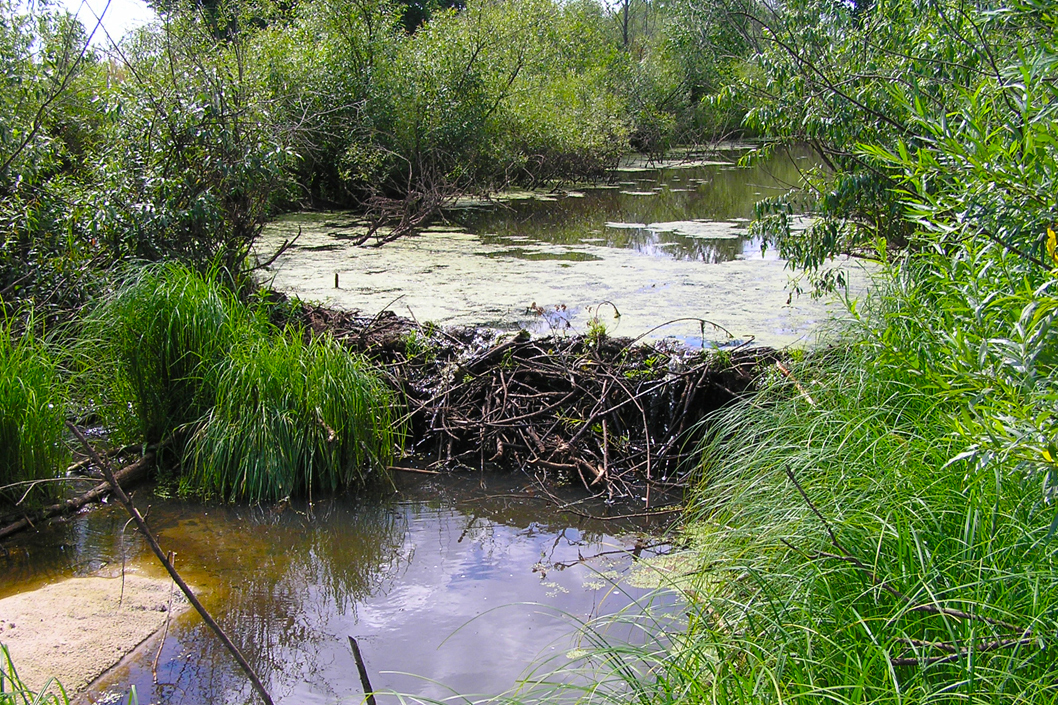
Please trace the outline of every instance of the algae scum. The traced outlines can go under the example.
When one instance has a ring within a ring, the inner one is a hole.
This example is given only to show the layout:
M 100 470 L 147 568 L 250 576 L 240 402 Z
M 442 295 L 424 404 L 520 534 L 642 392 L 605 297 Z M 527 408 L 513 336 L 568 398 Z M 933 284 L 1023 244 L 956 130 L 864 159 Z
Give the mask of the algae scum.
M 466 200 L 445 212 L 444 222 L 419 235 L 377 247 L 354 247 L 348 241 L 363 225 L 348 213 L 300 213 L 283 218 L 267 228 L 258 250 L 264 257 L 300 232 L 297 242 L 269 268 L 273 286 L 304 298 L 372 314 L 385 308 L 423 322 L 494 327 L 505 330 L 525 328 L 534 333 L 584 332 L 595 317 L 611 335 L 671 337 L 696 345 L 705 340 L 715 343 L 751 340 L 778 347 L 804 339 L 827 314 L 823 303 L 789 295 L 790 274 L 772 250 L 762 255 L 760 239 L 749 237 L 747 228 L 756 200 L 781 193 L 800 180 L 800 168 L 811 164 L 806 155 L 782 156 L 749 168 L 736 167 L 739 150 L 725 150 L 714 160 L 684 160 L 652 164 L 641 159 L 630 161 L 617 172 L 613 183 L 550 193 L 509 193 L 493 202 Z M 704 326 L 696 319 L 705 319 L 722 327 Z

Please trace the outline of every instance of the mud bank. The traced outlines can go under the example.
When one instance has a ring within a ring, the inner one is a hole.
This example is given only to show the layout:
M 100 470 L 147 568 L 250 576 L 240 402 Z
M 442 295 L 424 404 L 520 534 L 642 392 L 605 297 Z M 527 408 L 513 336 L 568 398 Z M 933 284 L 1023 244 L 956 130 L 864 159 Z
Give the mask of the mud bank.
M 170 582 L 126 573 L 123 584 L 121 576 L 72 578 L 0 600 L 0 642 L 8 648 L 19 675 L 36 692 L 53 677 L 71 694 L 84 689 L 163 627 L 171 610 L 174 617 L 188 607 L 179 590 L 171 591 Z

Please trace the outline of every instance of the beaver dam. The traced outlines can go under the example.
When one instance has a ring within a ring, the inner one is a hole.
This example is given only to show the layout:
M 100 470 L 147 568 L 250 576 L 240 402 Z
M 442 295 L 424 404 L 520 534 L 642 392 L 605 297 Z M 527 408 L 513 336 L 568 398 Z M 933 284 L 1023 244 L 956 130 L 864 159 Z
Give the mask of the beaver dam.
M 649 489 L 678 487 L 695 452 L 697 426 L 705 415 L 746 392 L 769 365 L 774 369 L 781 356 L 770 348 L 738 346 L 728 349 L 692 349 L 680 344 L 659 342 L 652 344 L 604 335 L 532 337 L 526 332 L 504 336 L 488 329 L 427 327 L 387 312 L 372 317 L 302 305 L 295 314 L 315 333 L 329 332 L 350 347 L 381 363 L 388 379 L 408 401 L 409 453 L 434 470 L 478 469 L 499 466 L 552 475 L 609 498 L 642 496 L 649 509 Z
M 389 314 L 369 316 L 294 303 L 283 310 L 313 333 L 330 335 L 381 364 L 386 378 L 406 395 L 407 456 L 394 471 L 397 493 L 259 505 L 215 504 L 175 499 L 163 483 L 139 488 L 138 498 L 163 546 L 176 552 L 179 570 L 234 637 L 277 702 L 335 702 L 363 692 L 350 656 L 347 637 L 355 635 L 364 649 L 374 688 L 437 698 L 456 692 L 497 694 L 512 686 L 533 662 L 569 663 L 579 646 L 576 624 L 624 611 L 676 614 L 674 596 L 655 596 L 656 567 L 637 575 L 637 559 L 672 552 L 673 546 L 658 537 L 681 502 L 679 487 L 693 460 L 696 431 L 703 415 L 750 389 L 759 375 L 782 368 L 778 352 L 762 348 L 698 349 L 596 335 L 539 338 L 472 328 L 439 329 Z M 0 598 L 71 577 L 136 575 L 157 580 L 165 577 L 118 506 L 106 506 L 47 524 L 25 516 L 37 530 L 8 538 L 1 556 Z M 86 689 L 86 702 L 110 702 L 134 686 L 140 696 L 173 703 L 250 701 L 253 697 L 242 675 L 193 611 L 168 621 L 164 638 L 150 638 Z M 642 639 L 639 628 L 613 626 L 614 639 Z
M 663 531 L 680 515 L 683 487 L 696 466 L 696 448 L 711 412 L 754 390 L 763 375 L 787 375 L 782 347 L 809 335 L 826 310 L 817 302 L 789 296 L 783 263 L 744 230 L 754 201 L 797 171 L 790 163 L 736 170 L 730 163 L 704 162 L 662 168 L 630 163 L 616 184 L 488 204 L 457 204 L 440 227 L 381 248 L 347 249 L 345 214 L 303 214 L 281 219 L 262 238 L 267 251 L 301 230 L 304 235 L 270 266 L 273 323 L 298 326 L 306 337 L 325 336 L 371 360 L 395 395 L 404 451 L 389 469 L 392 479 L 359 496 L 312 497 L 259 504 L 180 499 L 168 449 L 113 449 L 112 461 L 165 550 L 174 550 L 179 571 L 230 634 L 277 703 L 361 701 L 363 690 L 348 639 L 358 639 L 374 689 L 430 698 L 506 692 L 542 661 L 552 670 L 574 662 L 581 646 L 578 625 L 621 613 L 679 620 L 678 597 L 656 593 L 658 562 L 639 560 L 674 552 Z M 75 578 L 168 580 L 124 512 L 112 502 L 85 512 L 109 494 L 88 459 L 76 464 L 78 494 L 49 508 L 0 516 L 0 600 Z M 77 696 L 84 702 L 115 702 L 135 687 L 140 701 L 242 703 L 255 698 L 244 676 L 194 610 L 174 610 L 161 634 L 126 646 L 127 655 Z M 642 640 L 641 628 L 609 630 L 612 639 Z

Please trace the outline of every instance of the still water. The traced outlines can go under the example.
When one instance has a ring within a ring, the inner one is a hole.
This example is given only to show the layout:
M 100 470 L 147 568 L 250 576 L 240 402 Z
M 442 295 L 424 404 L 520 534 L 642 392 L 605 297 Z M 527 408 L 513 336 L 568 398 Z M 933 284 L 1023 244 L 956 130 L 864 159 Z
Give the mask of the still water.
M 274 263 L 267 274 L 275 287 L 305 298 L 373 314 L 386 307 L 401 315 L 444 324 L 484 325 L 504 330 L 526 328 L 535 333 L 583 332 L 594 316 L 614 335 L 677 338 L 697 346 L 703 337 L 715 344 L 749 341 L 778 346 L 804 342 L 828 314 L 824 302 L 791 296 L 787 286 L 795 273 L 746 230 L 756 201 L 782 193 L 801 181 L 803 169 L 813 166 L 808 154 L 781 155 L 747 168 L 737 166 L 744 149 L 726 149 L 701 157 L 655 163 L 631 159 L 615 174 L 614 182 L 549 193 L 509 193 L 489 203 L 466 199 L 447 211 L 442 222 L 421 234 L 378 247 L 353 247 L 348 239 L 363 228 L 349 213 L 301 213 L 287 216 L 268 226 L 258 251 L 264 258 L 300 232 L 294 246 Z M 699 318 L 720 325 L 703 327 Z
M 148 518 L 164 549 L 176 551 L 178 568 L 255 667 L 277 703 L 359 703 L 363 695 L 347 637 L 358 638 L 375 689 L 438 698 L 457 693 L 495 695 L 510 689 L 531 664 L 550 659 L 550 667 L 560 667 L 576 644 L 576 622 L 618 612 L 652 594 L 628 575 L 637 541 L 645 557 L 667 549 L 649 536 L 662 527 L 589 519 L 558 511 L 529 478 L 519 474 L 475 473 L 442 477 L 400 474 L 397 494 L 362 500 L 342 499 L 292 506 L 201 505 L 138 492 L 137 505 L 150 508 Z M 196 614 L 188 611 L 175 620 L 162 647 L 156 686 L 150 668 L 159 647 L 158 637 L 148 642 L 88 692 L 87 702 L 111 702 L 135 685 L 140 703 L 243 703 L 255 700 L 241 672 Z M 127 517 L 118 506 L 101 508 L 8 544 L 8 555 L 0 560 L 0 597 L 66 577 L 93 574 L 120 575 L 123 550 L 129 569 L 158 578 L 165 575 L 132 527 L 121 533 Z M 578 511 L 606 513 L 620 510 L 576 503 Z M 672 597 L 654 596 L 654 608 L 665 610 Z M 617 630 L 613 638 L 631 638 Z
M 509 690 L 535 662 L 559 668 L 577 643 L 576 623 L 625 610 L 648 598 L 663 612 L 673 607 L 673 594 L 657 595 L 630 575 L 640 563 L 630 557 L 662 528 L 592 520 L 558 510 L 526 476 L 469 474 L 446 477 L 400 476 L 400 492 L 389 497 L 270 507 L 209 506 L 138 493 L 164 548 L 176 550 L 178 567 L 255 666 L 278 703 L 361 703 L 362 691 L 347 637 L 359 639 L 375 689 L 437 698 L 459 693 L 495 695 Z M 776 346 L 804 341 L 828 313 L 823 303 L 789 295 L 786 265 L 746 232 L 755 201 L 795 185 L 810 162 L 805 155 L 785 156 L 740 169 L 738 149 L 659 165 L 630 160 L 611 182 L 553 193 L 509 194 L 492 202 L 462 201 L 446 212 L 444 222 L 420 234 L 377 248 L 351 247 L 348 238 L 363 226 L 347 213 L 301 213 L 282 218 L 267 229 L 260 249 L 264 257 L 300 230 L 296 245 L 270 268 L 274 286 L 306 298 L 373 314 L 385 308 L 425 321 L 560 333 L 583 331 L 594 316 L 614 335 L 672 337 L 694 344 L 755 341 Z M 188 611 L 175 621 L 161 647 L 157 683 L 151 673 L 159 640 L 151 640 L 87 693 L 87 702 L 112 702 L 135 685 L 141 703 L 242 703 L 254 700 L 242 674 L 195 614 Z M 129 569 L 164 577 L 117 507 L 105 507 L 6 544 L 0 563 L 0 597 L 74 575 L 120 575 L 123 554 Z M 577 504 L 579 509 L 598 514 L 615 510 Z

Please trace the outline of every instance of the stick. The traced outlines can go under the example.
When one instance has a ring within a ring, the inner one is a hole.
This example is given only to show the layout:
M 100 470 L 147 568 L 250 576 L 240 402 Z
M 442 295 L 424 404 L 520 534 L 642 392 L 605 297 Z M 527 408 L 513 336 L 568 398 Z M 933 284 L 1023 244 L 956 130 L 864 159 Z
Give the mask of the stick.
M 170 588 L 166 620 L 163 630 L 162 636 L 152 666 L 152 676 L 154 684 L 158 684 L 157 670 L 161 654 L 166 640 L 171 618 L 173 591 L 174 583 L 170 583 Z M 171 564 L 175 557 L 175 551 L 169 551 L 167 557 Z
M 46 507 L 0 529 L 0 540 L 32 526 L 34 521 L 40 521 L 69 512 L 73 512 L 88 504 L 99 500 L 112 490 L 108 482 L 102 482 L 91 490 L 77 497 Z M 128 483 L 138 479 L 145 474 L 155 457 L 155 451 L 148 451 L 143 457 L 118 471 L 116 478 L 118 482 Z
M 776 361 L 775 365 L 779 372 L 784 375 L 787 379 L 791 380 L 801 395 L 811 406 L 815 407 L 817 404 L 805 388 L 792 374 L 788 368 L 783 365 L 781 361 Z
M 356 639 L 351 634 L 348 638 L 352 649 L 359 675 L 366 699 L 367 705 L 377 705 L 374 695 L 374 690 L 371 685 L 367 671 Z
M 436 475 L 443 474 L 437 471 L 403 466 L 388 466 L 386 470 L 419 474 Z
M 75 425 L 67 421 L 67 425 L 99 466 L 107 480 L 113 493 L 119 500 L 133 519 L 155 554 L 164 567 L 195 609 L 214 632 L 239 664 L 266 705 L 275 705 L 258 677 L 236 646 L 221 628 L 176 571 L 174 567 L 163 551 L 141 515 L 116 479 L 108 463 L 102 459 Z

